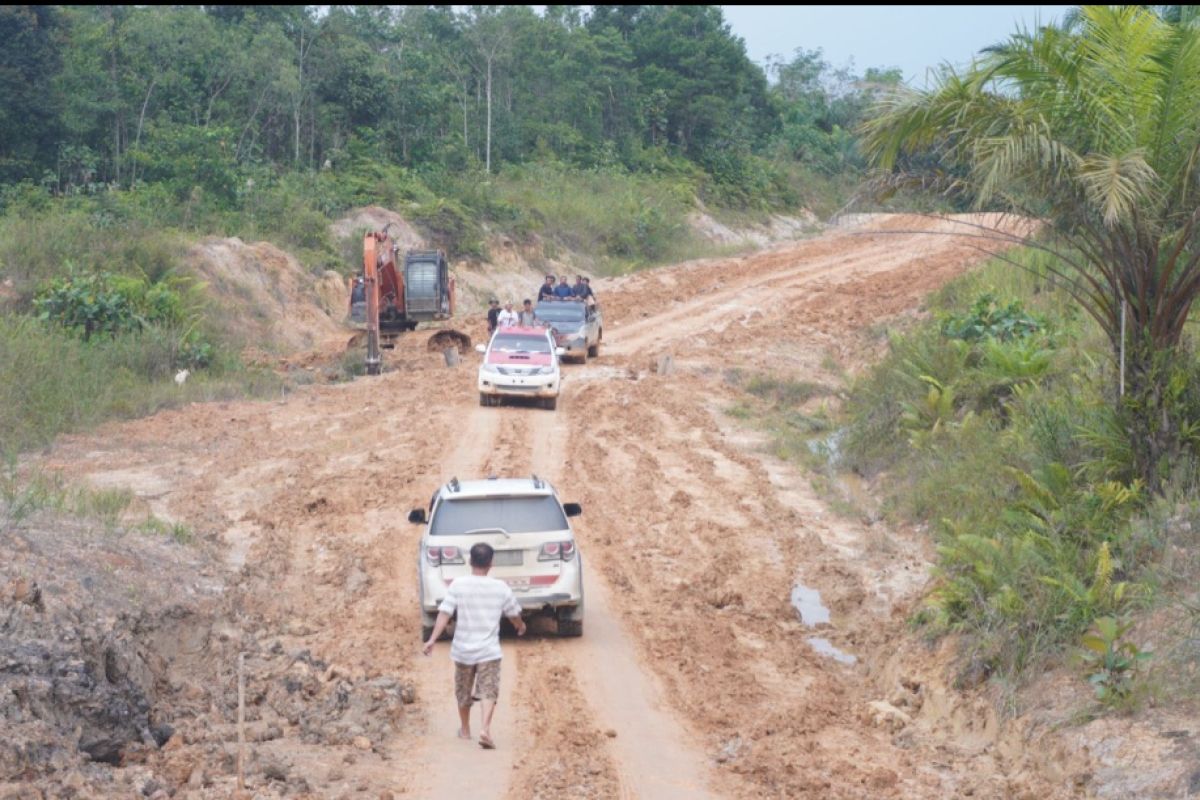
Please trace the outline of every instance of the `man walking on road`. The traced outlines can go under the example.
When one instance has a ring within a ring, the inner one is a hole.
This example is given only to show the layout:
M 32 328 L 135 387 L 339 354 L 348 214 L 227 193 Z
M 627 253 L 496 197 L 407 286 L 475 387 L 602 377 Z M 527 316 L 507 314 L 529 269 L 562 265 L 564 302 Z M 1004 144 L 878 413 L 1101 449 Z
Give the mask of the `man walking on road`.
M 520 615 L 520 607 L 508 585 L 502 581 L 487 577 L 494 555 L 493 547 L 481 542 L 471 548 L 469 557 L 472 574 L 454 580 L 439 608 L 439 613 L 431 636 L 422 650 L 428 657 L 456 611 L 457 623 L 450 654 L 455 666 L 455 691 L 460 719 L 459 738 L 470 740 L 470 710 L 473 699 L 481 702 L 482 722 L 479 744 L 486 749 L 495 749 L 490 727 L 499 693 L 501 653 L 499 634 L 501 616 L 508 616 L 520 637 L 526 633 L 526 627 Z

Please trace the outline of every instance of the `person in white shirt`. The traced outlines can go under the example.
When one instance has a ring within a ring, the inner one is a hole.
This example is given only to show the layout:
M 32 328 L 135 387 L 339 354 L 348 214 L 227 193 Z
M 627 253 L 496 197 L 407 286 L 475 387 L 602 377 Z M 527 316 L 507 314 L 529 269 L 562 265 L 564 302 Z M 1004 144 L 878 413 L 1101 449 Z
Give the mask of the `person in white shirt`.
M 499 693 L 501 653 L 499 634 L 501 617 L 507 615 L 520 637 L 527 631 L 519 605 L 508 584 L 488 576 L 495 550 L 489 545 L 480 542 L 470 549 L 471 575 L 458 578 L 452 582 L 442 603 L 432 634 L 422 650 L 429 656 L 453 615 L 457 612 L 457 622 L 450 654 L 455 666 L 455 692 L 460 718 L 459 738 L 470 740 L 470 711 L 473 700 L 477 699 L 481 702 L 482 722 L 479 744 L 485 749 L 495 749 L 490 727 Z
M 497 322 L 499 328 L 514 326 L 518 325 L 519 321 L 517 313 L 513 311 L 513 303 L 510 301 L 505 304 L 504 310 L 499 313 Z

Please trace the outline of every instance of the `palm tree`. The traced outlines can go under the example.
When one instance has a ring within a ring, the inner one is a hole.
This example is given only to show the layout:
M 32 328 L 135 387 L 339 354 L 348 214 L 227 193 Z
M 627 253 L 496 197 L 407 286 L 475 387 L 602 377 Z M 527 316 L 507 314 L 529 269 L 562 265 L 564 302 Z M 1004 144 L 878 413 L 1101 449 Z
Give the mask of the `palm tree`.
M 975 234 L 1052 252 L 1053 270 L 1079 305 L 1099 323 L 1117 352 L 1126 348 L 1125 395 L 1116 401 L 1134 452 L 1134 470 L 1152 490 L 1159 490 L 1165 469 L 1180 450 L 1184 425 L 1175 397 L 1184 326 L 1200 286 L 1200 25 L 1172 22 L 1145 7 L 1083 6 L 1068 25 L 1016 33 L 961 72 L 945 71 L 930 91 L 905 90 L 882 101 L 863 130 L 865 150 L 875 164 L 891 172 L 910 154 L 937 152 L 950 189 L 969 193 L 980 207 L 999 208 L 1045 221 L 1041 229 L 1024 236 L 987 228 Z

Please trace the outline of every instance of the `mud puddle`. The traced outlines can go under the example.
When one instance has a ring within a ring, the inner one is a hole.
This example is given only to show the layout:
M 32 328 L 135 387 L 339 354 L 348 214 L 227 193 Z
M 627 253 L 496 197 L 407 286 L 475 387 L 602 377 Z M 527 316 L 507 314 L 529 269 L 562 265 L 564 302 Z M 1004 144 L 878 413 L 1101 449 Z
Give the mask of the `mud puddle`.
M 829 640 L 822 637 L 807 637 L 806 642 L 818 653 L 832 658 L 840 663 L 852 665 L 857 663 L 857 657 L 841 650 L 832 644 Z
M 810 628 L 831 625 L 831 617 L 829 609 L 822 603 L 819 591 L 798 583 L 792 588 L 791 603 L 796 610 L 803 624 Z M 813 650 L 819 654 L 829 657 L 840 663 L 850 665 L 856 664 L 858 660 L 856 656 L 845 652 L 833 645 L 827 638 L 810 636 L 805 640 Z
M 829 609 L 822 604 L 819 591 L 798 583 L 792 588 L 791 603 L 799 615 L 802 622 L 809 627 L 831 624 Z

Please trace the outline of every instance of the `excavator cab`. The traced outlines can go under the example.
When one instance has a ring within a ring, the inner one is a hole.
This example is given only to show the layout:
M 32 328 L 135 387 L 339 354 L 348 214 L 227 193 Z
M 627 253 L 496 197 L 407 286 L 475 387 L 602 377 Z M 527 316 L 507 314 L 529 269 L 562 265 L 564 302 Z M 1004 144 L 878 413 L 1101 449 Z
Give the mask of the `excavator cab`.
M 444 252 L 437 250 L 422 251 L 410 250 L 405 257 L 405 312 L 408 320 L 423 321 L 448 319 L 452 312 L 453 293 L 448 264 Z

